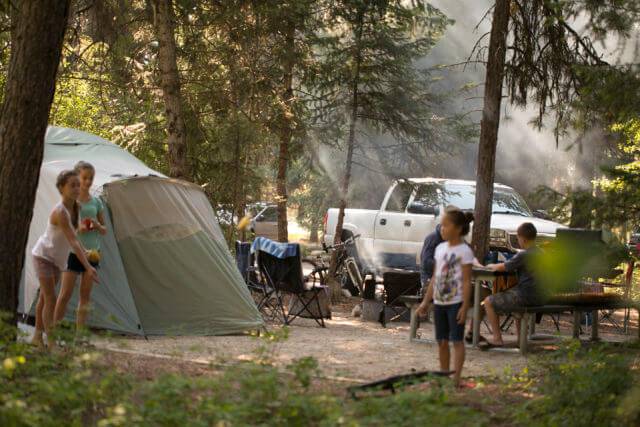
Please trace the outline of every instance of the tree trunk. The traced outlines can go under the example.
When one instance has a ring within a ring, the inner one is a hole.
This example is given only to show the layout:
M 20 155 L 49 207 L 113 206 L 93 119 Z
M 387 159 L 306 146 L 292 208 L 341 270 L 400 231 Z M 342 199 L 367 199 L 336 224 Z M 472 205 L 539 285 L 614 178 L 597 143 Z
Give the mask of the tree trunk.
M 319 226 L 315 223 L 313 223 L 310 228 L 310 234 L 309 239 L 310 243 L 318 243 L 319 239 Z
M 335 229 L 334 244 L 340 243 L 342 239 L 343 226 L 351 175 L 352 161 L 355 143 L 355 134 L 359 104 L 359 87 L 361 56 L 361 48 L 360 44 L 362 36 L 364 13 L 363 9 L 358 18 L 358 26 L 355 39 L 355 43 L 357 51 L 355 60 L 354 73 L 351 91 L 352 99 L 349 130 L 347 142 L 347 153 L 345 171 L 343 178 L 339 204 L 338 218 Z M 337 302 L 341 297 L 341 284 L 335 278 L 337 271 L 337 254 L 335 250 L 332 254 L 328 274 L 328 276 L 334 280 L 330 280 L 332 298 L 332 302 Z
M 500 115 L 505 58 L 506 54 L 506 41 L 508 29 L 510 5 L 509 0 L 496 0 L 490 37 L 484 95 L 484 102 L 478 155 L 476 189 L 475 209 L 474 213 L 475 217 L 472 240 L 475 255 L 481 262 L 485 257 L 489 247 L 489 240 L 495 171 L 495 161 Z
M 174 23 L 175 19 L 172 0 L 153 0 L 155 16 L 154 23 L 159 44 L 158 55 L 158 65 L 160 73 L 160 84 L 164 99 L 168 138 L 169 170 L 170 176 L 182 179 L 190 179 L 190 174 L 187 158 L 187 147 L 186 132 L 183 112 L 180 81 L 177 65 L 176 43 L 174 33 Z
M 284 84 L 283 93 L 285 110 L 283 113 L 280 132 L 280 143 L 278 161 L 278 170 L 276 187 L 277 193 L 278 237 L 279 242 L 288 242 L 287 196 L 287 172 L 289 157 L 289 147 L 292 139 L 293 99 L 293 71 L 294 65 L 293 58 L 295 46 L 295 27 L 289 22 L 285 41 L 287 52 L 284 65 Z
M 54 95 L 56 78 L 70 5 L 69 0 L 31 0 L 11 3 L 20 9 L 14 12 L 15 24 L 12 34 L 11 56 L 8 71 L 3 102 L 0 112 L 0 237 L 0 312 L 7 312 L 13 317 L 8 320 L 15 324 L 18 301 L 18 290 L 24 263 L 24 256 L 43 156 L 44 139 L 51 105 Z

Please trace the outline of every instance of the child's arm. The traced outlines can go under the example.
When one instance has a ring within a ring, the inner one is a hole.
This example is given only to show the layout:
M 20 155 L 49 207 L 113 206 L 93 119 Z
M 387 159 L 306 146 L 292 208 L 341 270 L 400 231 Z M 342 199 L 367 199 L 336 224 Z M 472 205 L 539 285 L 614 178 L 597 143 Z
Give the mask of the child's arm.
M 68 214 L 64 211 L 59 211 L 54 214 L 56 218 L 57 225 L 61 227 L 62 231 L 77 257 L 84 267 L 87 274 L 93 276 L 93 280 L 97 282 L 97 272 L 89 262 L 86 257 L 84 248 L 78 240 L 75 232 L 71 226 Z
M 458 323 L 463 325 L 465 324 L 467 312 L 470 306 L 471 294 L 471 284 L 472 268 L 472 264 L 466 264 L 462 266 L 463 292 L 463 302 L 461 307 L 457 315 Z
M 417 313 L 422 316 L 426 315 L 429 306 L 433 298 L 434 289 L 435 275 L 435 265 L 433 270 L 434 270 L 427 289 L 424 296 L 423 300 L 418 308 Z
M 94 228 L 96 228 L 101 235 L 106 235 L 107 233 L 107 229 L 104 224 L 105 224 L 104 216 L 101 210 L 97 214 L 97 221 L 93 221 Z
M 494 271 L 499 272 L 504 272 L 505 270 L 505 263 L 499 263 L 497 264 L 489 264 L 485 267 L 487 268 Z

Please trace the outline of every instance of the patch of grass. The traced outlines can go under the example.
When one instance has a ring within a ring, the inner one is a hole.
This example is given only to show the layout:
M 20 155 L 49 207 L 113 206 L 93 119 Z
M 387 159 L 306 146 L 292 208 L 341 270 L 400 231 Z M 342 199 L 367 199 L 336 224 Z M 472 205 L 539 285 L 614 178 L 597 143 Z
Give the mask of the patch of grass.
M 436 424 L 463 425 L 484 425 L 487 419 L 483 413 L 450 400 L 448 389 L 437 387 L 420 390 L 407 390 L 391 396 L 366 398 L 356 401 L 330 390 L 325 391 L 317 387 L 318 364 L 314 358 L 301 358 L 285 368 L 287 372 L 278 371 L 271 363 L 274 353 L 268 346 L 281 344 L 288 334 L 286 330 L 263 337 L 263 349 L 258 352 L 258 361 L 237 364 L 227 368 L 218 375 L 203 375 L 165 374 L 147 380 L 121 373 L 105 362 L 100 353 L 71 346 L 61 354 L 43 353 L 12 339 L 5 324 L 0 325 L 0 426 L 122 426 L 172 425 L 189 426 L 243 426 L 254 425 L 277 426 L 392 426 Z
M 621 404 L 631 388 L 638 385 L 637 373 L 630 370 L 630 355 L 616 351 L 606 344 L 584 347 L 577 340 L 573 342 L 551 355 L 539 359 L 532 372 L 525 372 L 516 381 L 526 384 L 537 397 L 526 403 L 516 410 L 516 418 L 523 425 L 546 426 L 609 426 L 626 425 L 623 421 L 638 415 L 628 411 L 624 414 Z M 541 376 L 541 381 L 534 381 L 533 376 Z

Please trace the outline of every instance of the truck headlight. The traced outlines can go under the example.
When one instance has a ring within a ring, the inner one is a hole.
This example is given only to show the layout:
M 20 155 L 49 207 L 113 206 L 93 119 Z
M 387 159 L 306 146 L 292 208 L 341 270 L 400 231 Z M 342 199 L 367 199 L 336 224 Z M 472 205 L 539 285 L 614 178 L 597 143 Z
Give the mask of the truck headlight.
M 491 229 L 490 232 L 490 245 L 493 246 L 503 247 L 507 247 L 507 235 L 506 231 L 498 229 Z

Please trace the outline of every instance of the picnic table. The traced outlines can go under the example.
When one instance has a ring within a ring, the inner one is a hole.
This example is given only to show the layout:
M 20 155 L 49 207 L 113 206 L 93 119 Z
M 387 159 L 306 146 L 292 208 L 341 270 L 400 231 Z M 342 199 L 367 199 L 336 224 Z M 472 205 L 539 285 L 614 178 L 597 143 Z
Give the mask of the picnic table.
M 474 267 L 472 270 L 472 276 L 474 279 L 474 294 L 473 317 L 473 327 L 472 334 L 473 332 L 472 346 L 477 347 L 479 343 L 480 333 L 480 326 L 481 322 L 480 318 L 481 314 L 481 303 L 480 299 L 481 291 L 481 284 L 483 281 L 490 282 L 492 291 L 495 287 L 495 282 L 498 277 L 505 277 L 515 275 L 515 273 L 494 271 L 487 268 Z
M 492 290 L 498 277 L 506 277 L 515 273 L 497 272 L 484 268 L 472 268 L 472 276 L 474 280 L 474 296 L 473 319 L 473 338 L 472 345 L 477 348 L 480 334 L 480 305 L 481 281 L 490 282 Z M 399 299 L 410 309 L 410 341 L 414 341 L 433 342 L 433 340 L 417 338 L 417 331 L 419 327 L 420 320 L 417 314 L 417 309 L 422 300 L 422 296 L 403 296 Z
M 573 337 L 578 339 L 580 332 L 580 321 L 583 313 L 592 313 L 591 340 L 599 340 L 599 310 L 634 309 L 640 314 L 640 303 L 625 298 L 620 300 L 599 304 L 587 304 L 571 303 L 547 304 L 542 306 L 522 307 L 512 311 L 522 315 L 521 323 L 522 327 L 518 339 L 518 349 L 498 348 L 491 350 L 508 351 L 519 351 L 522 355 L 527 352 L 529 339 L 534 338 L 535 328 L 535 314 L 553 314 L 567 312 L 573 312 Z M 472 275 L 474 282 L 473 332 L 472 347 L 478 347 L 480 332 L 480 317 L 481 309 L 480 304 L 481 282 L 488 282 L 492 284 L 491 288 L 495 289 L 495 281 L 500 277 L 508 276 L 513 273 L 497 272 L 484 268 L 472 268 Z M 410 341 L 433 342 L 429 339 L 417 339 L 417 332 L 420 322 L 417 313 L 417 309 L 423 298 L 419 296 L 404 296 L 399 299 L 409 308 L 411 313 L 410 322 Z M 640 339 L 640 327 L 637 335 Z

